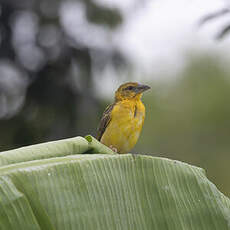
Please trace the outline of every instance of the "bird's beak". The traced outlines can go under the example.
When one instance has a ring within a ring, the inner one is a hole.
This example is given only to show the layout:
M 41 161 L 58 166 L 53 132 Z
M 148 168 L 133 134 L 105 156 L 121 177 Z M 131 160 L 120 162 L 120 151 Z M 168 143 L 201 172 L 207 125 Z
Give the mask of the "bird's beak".
M 150 87 L 146 85 L 139 84 L 135 89 L 135 91 L 137 94 L 142 93 L 147 90 L 151 88 L 152 87 Z

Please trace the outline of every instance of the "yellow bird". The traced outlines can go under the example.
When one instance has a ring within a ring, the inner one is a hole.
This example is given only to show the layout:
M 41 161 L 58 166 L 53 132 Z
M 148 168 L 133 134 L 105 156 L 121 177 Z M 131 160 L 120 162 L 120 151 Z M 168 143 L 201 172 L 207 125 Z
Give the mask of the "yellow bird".
M 116 152 L 121 153 L 126 153 L 130 151 L 135 145 L 139 137 L 144 122 L 145 116 L 145 107 L 141 100 L 142 93 L 150 88 L 149 86 L 140 84 L 135 82 L 128 82 L 120 86 L 115 93 L 115 102 L 107 107 L 104 112 L 98 129 L 98 134 L 97 138 L 100 142 L 109 147 Z

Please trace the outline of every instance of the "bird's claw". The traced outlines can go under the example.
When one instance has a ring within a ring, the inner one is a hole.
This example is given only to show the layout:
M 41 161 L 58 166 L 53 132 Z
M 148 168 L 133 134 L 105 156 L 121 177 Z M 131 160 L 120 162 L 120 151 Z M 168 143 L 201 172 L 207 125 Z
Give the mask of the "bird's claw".
M 117 148 L 116 148 L 111 145 L 109 146 L 111 150 L 112 148 L 112 152 L 113 151 L 117 153 L 118 152 Z

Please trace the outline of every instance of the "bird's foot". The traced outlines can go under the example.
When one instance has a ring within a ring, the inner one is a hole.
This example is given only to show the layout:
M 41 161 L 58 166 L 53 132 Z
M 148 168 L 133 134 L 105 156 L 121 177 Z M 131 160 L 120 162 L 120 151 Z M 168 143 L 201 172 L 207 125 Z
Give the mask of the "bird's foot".
M 111 145 L 108 147 L 113 150 L 112 151 L 116 152 L 117 154 L 118 152 L 117 148 L 116 148 Z
M 136 159 L 138 155 L 139 154 L 133 153 L 131 153 L 131 157 L 132 155 L 133 160 L 137 160 Z

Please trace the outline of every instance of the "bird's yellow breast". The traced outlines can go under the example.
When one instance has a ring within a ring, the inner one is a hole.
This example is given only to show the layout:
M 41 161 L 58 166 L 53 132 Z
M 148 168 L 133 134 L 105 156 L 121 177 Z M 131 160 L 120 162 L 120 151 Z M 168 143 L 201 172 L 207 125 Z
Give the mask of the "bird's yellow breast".
M 133 148 L 137 141 L 141 132 L 143 124 L 145 117 L 145 108 L 141 100 L 122 100 L 115 104 L 111 113 L 111 120 L 102 137 L 101 140 L 102 143 L 108 146 L 111 146 L 117 149 L 118 153 L 124 153 L 128 152 Z

